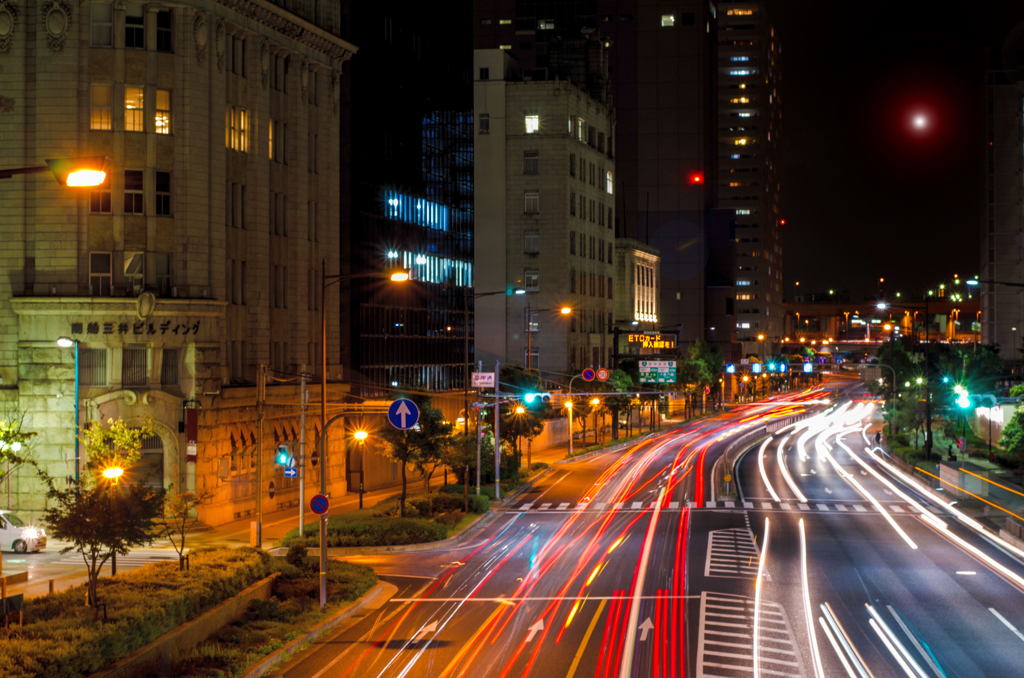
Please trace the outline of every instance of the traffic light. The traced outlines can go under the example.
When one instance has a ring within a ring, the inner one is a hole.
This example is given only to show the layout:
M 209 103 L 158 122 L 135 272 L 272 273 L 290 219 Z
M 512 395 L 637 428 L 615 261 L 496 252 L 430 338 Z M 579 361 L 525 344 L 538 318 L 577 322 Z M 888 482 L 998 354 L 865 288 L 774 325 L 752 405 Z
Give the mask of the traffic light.
M 803 372 L 805 373 L 809 373 L 813 372 L 813 364 L 809 362 L 805 362 L 804 364 L 803 362 Z
M 726 373 L 731 374 L 735 374 L 736 372 L 736 365 L 731 363 L 726 365 L 725 369 Z
M 954 386 L 954 392 L 958 395 L 955 401 L 956 405 L 962 409 L 968 409 L 971 405 L 970 397 L 965 387 L 958 385 Z
M 274 464 L 282 466 L 288 466 L 291 459 L 290 451 L 287 445 L 282 444 L 277 447 L 274 459 Z
M 529 406 L 536 406 L 542 404 L 546 404 L 550 402 L 551 397 L 551 393 L 529 392 L 525 392 L 523 398 L 524 403 Z

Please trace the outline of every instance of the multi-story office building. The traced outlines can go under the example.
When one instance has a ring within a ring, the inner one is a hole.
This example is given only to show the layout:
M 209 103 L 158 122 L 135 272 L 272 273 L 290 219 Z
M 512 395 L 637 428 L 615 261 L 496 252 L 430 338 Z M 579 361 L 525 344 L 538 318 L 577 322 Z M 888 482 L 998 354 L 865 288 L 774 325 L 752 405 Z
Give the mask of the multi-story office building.
M 981 280 L 1015 282 L 1024 280 L 1024 259 L 1021 255 L 1020 243 L 1024 233 L 1024 214 L 1019 206 L 1024 203 L 1024 186 L 1019 178 L 1024 174 L 1024 155 L 1021 151 L 1021 130 L 1024 126 L 1024 61 L 1011 61 L 988 73 L 986 117 L 987 139 L 985 170 L 986 183 L 984 220 L 981 230 Z M 981 286 L 982 341 L 987 344 L 998 344 L 1001 356 L 1007 360 L 1020 361 L 1024 340 L 1024 288 L 984 282 Z M 1021 50 L 1004 49 L 1005 58 L 1011 58 Z
M 526 3 L 513 0 L 489 0 L 475 3 L 475 48 L 505 50 L 523 65 L 526 76 L 535 80 L 567 78 L 615 111 L 616 233 L 656 247 L 663 257 L 659 302 L 661 325 L 689 341 L 707 338 L 705 277 L 709 255 L 706 219 L 716 191 L 715 103 L 714 52 L 715 10 L 712 4 L 698 0 L 640 2 L 636 0 L 552 0 Z
M 778 168 L 776 164 L 780 122 L 779 79 L 780 44 L 762 2 L 725 0 L 717 4 L 718 177 L 717 205 L 735 215 L 733 260 L 736 339 L 743 344 L 744 352 L 760 352 L 765 344 L 757 339 L 760 335 L 770 343 L 782 340 L 784 316 L 782 286 L 782 255 Z
M 343 283 L 350 312 L 346 313 L 351 349 L 345 360 L 353 386 L 365 394 L 389 394 L 397 387 L 436 392 L 462 389 L 464 383 L 466 334 L 472 330 L 472 179 L 470 9 L 468 0 L 449 3 L 443 13 L 434 6 L 382 0 L 381 2 L 348 2 L 352 41 L 360 46 L 360 54 L 351 62 L 352 121 L 353 135 L 348 168 L 355 186 L 350 209 L 352 228 L 343 266 L 358 277 L 384 266 L 399 265 L 411 271 L 411 283 L 395 287 L 366 276 Z M 438 73 L 438 64 L 444 64 L 445 74 Z
M 570 81 L 560 80 L 529 81 L 505 50 L 476 50 L 474 61 L 474 155 L 475 273 L 477 292 L 476 356 L 487 365 L 498 359 L 561 376 L 582 367 L 608 365 L 611 349 L 609 332 L 613 322 L 615 241 L 614 232 L 615 171 L 612 117 L 607 107 Z M 573 308 L 568 317 L 559 312 L 564 305 Z
M 79 374 L 81 422 L 121 417 L 132 424 L 152 419 L 157 434 L 145 442 L 139 475 L 152 484 L 210 492 L 201 518 L 213 523 L 251 515 L 258 492 L 266 498 L 269 486 L 256 487 L 257 469 L 265 484 L 276 479 L 276 498 L 265 507 L 297 500 L 297 481 L 276 477 L 270 458 L 274 443 L 314 437 L 315 427 L 299 432 L 299 408 L 268 408 L 262 441 L 257 426 L 254 381 L 261 363 L 284 379 L 320 362 L 320 312 L 326 306 L 330 327 L 337 325 L 338 292 L 320 296 L 321 260 L 332 273 L 339 262 L 339 135 L 341 66 L 356 49 L 342 38 L 337 6 L 249 3 L 188 0 L 161 6 L 92 0 L 74 5 L 28 0 L 0 40 L 0 89 L 7 105 L 0 118 L 0 168 L 37 166 L 46 158 L 109 157 L 109 183 L 81 194 L 39 174 L 0 179 L 0 267 L 0 398 L 25 416 L 25 428 L 37 433 L 31 452 L 44 470 L 57 477 L 75 476 L 74 385 Z M 45 493 L 29 468 L 22 468 L 7 487 L 14 507 L 30 511 L 42 507 Z M 329 332 L 328 376 L 339 376 L 340 351 Z M 77 342 L 77 351 L 55 345 L 61 335 Z M 0 7 L 0 18 L 13 16 L 9 5 Z M 342 478 L 332 457 L 331 477 Z

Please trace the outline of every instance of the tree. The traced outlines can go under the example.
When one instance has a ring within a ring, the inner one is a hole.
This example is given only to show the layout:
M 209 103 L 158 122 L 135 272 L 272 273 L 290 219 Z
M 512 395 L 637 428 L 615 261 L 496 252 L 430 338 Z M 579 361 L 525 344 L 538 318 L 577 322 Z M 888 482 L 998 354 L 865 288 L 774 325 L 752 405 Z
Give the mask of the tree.
M 629 392 L 634 390 L 635 386 L 629 375 L 624 370 L 616 369 L 611 374 L 607 382 L 608 388 L 615 394 L 606 396 L 605 404 L 612 413 L 612 439 L 619 439 L 619 419 L 621 410 L 630 408 L 631 395 Z
M 427 485 L 428 503 L 430 500 L 429 479 L 440 462 L 444 448 L 452 430 L 452 424 L 443 421 L 443 414 L 431 406 L 429 397 L 416 395 L 410 398 L 419 406 L 420 416 L 417 426 L 413 429 L 404 431 L 389 427 L 382 429 L 381 435 L 389 455 L 400 464 L 402 485 L 399 509 L 399 515 L 404 517 L 407 494 L 407 465 L 411 463 L 424 475 Z
M 97 584 L 101 568 L 113 554 L 126 555 L 132 547 L 152 543 L 154 524 L 162 509 L 164 493 L 139 483 L 124 482 L 114 486 L 99 484 L 84 488 L 77 486 L 61 489 L 51 488 L 48 494 L 51 503 L 42 514 L 54 537 L 72 543 L 60 552 L 78 551 L 82 556 L 88 573 L 88 604 L 94 607 L 98 605 Z
M 201 494 L 187 491 L 174 493 L 166 502 L 163 508 L 163 516 L 158 526 L 160 535 L 167 537 L 178 554 L 179 558 L 179 570 L 184 569 L 185 560 L 184 556 L 187 532 L 200 525 L 196 512 L 197 508 L 210 497 L 209 493 Z
M 128 468 L 136 463 L 141 458 L 142 440 L 155 434 L 151 421 L 135 427 L 129 425 L 120 419 L 108 419 L 106 428 L 95 421 L 87 423 L 83 431 L 82 440 L 87 456 L 87 469 L 94 474 L 100 474 L 105 469 L 113 467 Z
M 1019 462 L 1021 455 L 1024 454 L 1024 408 L 1018 407 L 1009 421 L 1003 428 L 1000 440 L 1000 446 L 1008 453 L 1017 457 Z
M 469 502 L 468 498 L 470 470 L 475 463 L 476 455 L 476 432 L 464 432 L 460 430 L 452 436 L 450 442 L 443 450 L 443 462 L 462 476 L 464 491 L 464 511 L 469 512 Z
M 48 480 L 29 453 L 30 440 L 37 434 L 23 429 L 24 414 L 9 414 L 0 419 L 0 482 L 6 481 L 21 465 L 29 465 L 36 469 L 37 473 L 44 476 L 44 481 Z

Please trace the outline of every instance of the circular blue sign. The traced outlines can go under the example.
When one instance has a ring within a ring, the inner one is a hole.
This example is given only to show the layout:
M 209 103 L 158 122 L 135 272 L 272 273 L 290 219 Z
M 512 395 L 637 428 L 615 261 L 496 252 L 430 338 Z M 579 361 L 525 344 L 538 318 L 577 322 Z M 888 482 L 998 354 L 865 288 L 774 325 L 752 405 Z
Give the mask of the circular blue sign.
M 400 398 L 395 400 L 390 404 L 387 414 L 390 424 L 397 429 L 402 430 L 407 430 L 413 428 L 417 424 L 419 417 L 419 409 L 415 402 L 406 398 Z
M 585 368 L 581 373 L 581 378 L 585 381 L 589 382 L 594 380 L 596 376 L 595 370 L 591 368 Z
M 329 507 L 329 500 L 325 495 L 317 494 L 312 497 L 309 504 L 311 511 L 319 515 L 326 513 Z

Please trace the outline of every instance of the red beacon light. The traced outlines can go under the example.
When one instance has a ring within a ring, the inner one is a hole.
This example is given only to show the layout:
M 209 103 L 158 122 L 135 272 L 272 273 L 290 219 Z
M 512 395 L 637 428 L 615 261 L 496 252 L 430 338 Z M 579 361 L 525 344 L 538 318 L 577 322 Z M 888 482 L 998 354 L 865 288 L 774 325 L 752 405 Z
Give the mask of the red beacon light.
M 688 182 L 692 185 L 699 185 L 704 183 L 704 176 L 703 172 L 696 171 L 690 173 L 688 177 Z

